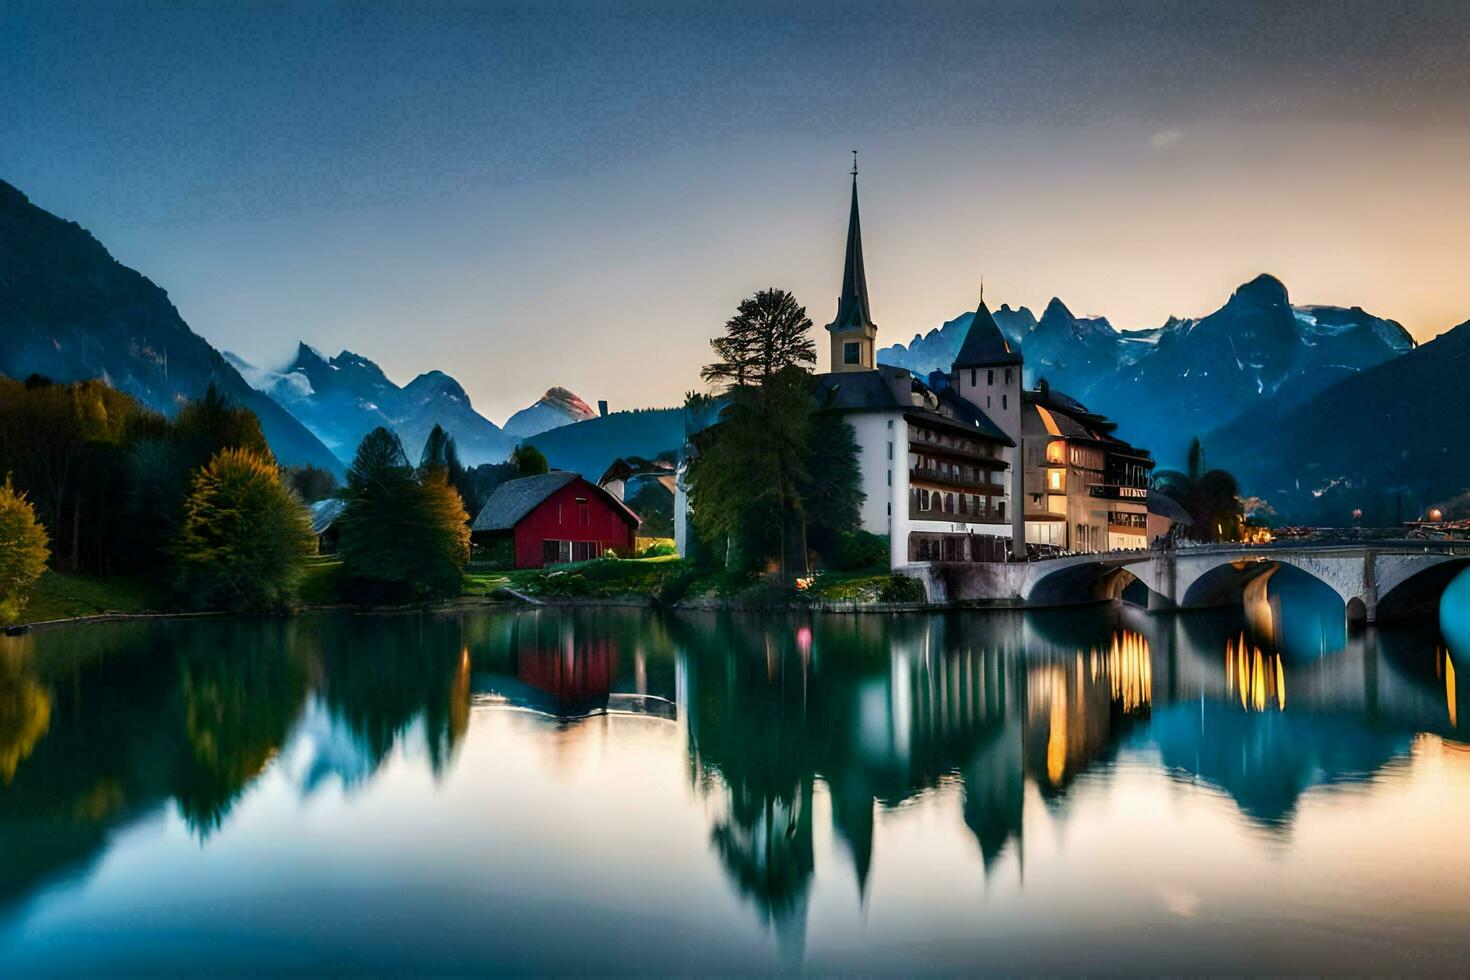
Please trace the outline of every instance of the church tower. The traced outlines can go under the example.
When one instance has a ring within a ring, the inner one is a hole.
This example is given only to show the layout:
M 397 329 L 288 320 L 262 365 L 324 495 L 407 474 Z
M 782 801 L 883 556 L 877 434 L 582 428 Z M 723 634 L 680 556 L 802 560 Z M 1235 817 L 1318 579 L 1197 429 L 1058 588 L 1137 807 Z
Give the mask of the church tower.
M 1012 554 L 1020 559 L 1025 557 L 1025 535 L 1022 436 L 1022 375 L 1023 359 L 1020 351 L 1012 348 L 984 302 L 982 285 L 980 301 L 971 324 L 951 369 L 950 383 L 960 395 L 985 413 L 1016 445 L 1004 452 L 1009 465 L 1008 516 L 1012 537 Z
M 842 287 L 836 317 L 827 326 L 831 340 L 831 372 L 871 371 L 876 367 L 876 327 L 871 318 L 862 251 L 856 179 L 857 174 L 856 155 L 854 150 L 852 194 Z

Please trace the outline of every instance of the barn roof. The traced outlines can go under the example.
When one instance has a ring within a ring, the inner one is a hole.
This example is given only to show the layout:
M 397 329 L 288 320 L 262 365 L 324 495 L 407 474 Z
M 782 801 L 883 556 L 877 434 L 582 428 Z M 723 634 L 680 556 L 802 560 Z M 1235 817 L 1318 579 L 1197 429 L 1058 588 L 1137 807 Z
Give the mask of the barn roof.
M 510 530 L 540 504 L 558 491 L 574 482 L 581 481 L 621 511 L 633 525 L 641 524 L 641 518 L 612 494 L 582 479 L 578 473 L 570 471 L 553 471 L 549 473 L 509 480 L 497 487 L 474 520 L 471 531 Z
M 311 532 L 316 535 L 320 535 L 329 529 L 341 515 L 347 506 L 347 501 L 337 498 L 328 498 L 316 502 L 310 505 Z

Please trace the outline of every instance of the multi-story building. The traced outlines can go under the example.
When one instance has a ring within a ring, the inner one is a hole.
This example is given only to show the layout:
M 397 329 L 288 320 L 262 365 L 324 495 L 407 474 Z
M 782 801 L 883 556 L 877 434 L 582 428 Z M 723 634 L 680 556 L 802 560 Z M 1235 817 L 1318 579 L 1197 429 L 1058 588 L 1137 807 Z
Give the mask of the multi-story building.
M 1024 503 L 1027 544 L 1073 552 L 1091 552 L 1148 547 L 1148 487 L 1154 462 L 1149 453 L 1113 436 L 1117 423 L 1091 412 L 1074 399 L 1052 390 L 1043 379 L 1036 390 L 1024 392 L 1021 423 L 1024 465 Z
M 828 324 L 830 369 L 815 380 L 820 410 L 841 413 L 854 431 L 860 454 L 863 529 L 888 538 L 891 567 L 927 561 L 1000 561 L 1026 557 L 1028 542 L 1078 550 L 1144 546 L 1149 455 L 1111 437 L 1112 424 L 1060 395 L 1022 389 L 1023 354 L 1003 334 L 982 298 L 949 373 L 919 380 L 904 369 L 876 364 L 877 327 L 872 318 L 863 256 L 855 169 L 842 281 L 835 319 Z M 687 509 L 681 484 L 675 511 L 676 540 L 685 551 Z M 1052 467 L 1047 453 L 1073 458 L 1077 462 Z M 1034 442 L 1038 449 L 1035 466 L 1022 450 Z M 1043 492 L 1049 480 L 1056 482 L 1056 493 Z

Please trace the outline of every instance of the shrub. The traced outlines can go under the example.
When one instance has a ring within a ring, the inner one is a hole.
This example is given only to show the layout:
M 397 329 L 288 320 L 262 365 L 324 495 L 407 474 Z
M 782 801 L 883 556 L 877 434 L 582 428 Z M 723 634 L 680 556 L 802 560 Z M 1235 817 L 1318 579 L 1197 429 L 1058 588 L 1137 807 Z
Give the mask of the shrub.
M 670 540 L 656 540 L 638 552 L 637 557 L 642 558 L 647 558 L 671 556 L 678 552 L 675 543 Z
M 897 574 L 891 576 L 880 592 L 879 598 L 880 602 L 899 603 L 919 603 L 927 601 L 927 597 L 923 583 L 919 579 Z
M 173 550 L 177 561 L 177 585 L 194 607 L 250 611 L 275 610 L 288 605 L 293 600 L 314 541 L 307 512 L 284 482 L 278 467 L 269 457 L 251 449 L 229 448 L 219 451 L 194 477 L 184 508 L 184 520 Z
M 831 569 L 839 571 L 851 571 L 863 569 L 887 567 L 889 562 L 889 543 L 887 537 L 861 530 L 842 532 L 838 537 L 829 562 Z
M 35 511 L 24 495 L 15 491 L 8 477 L 0 487 L 0 624 L 12 622 L 19 618 L 34 584 L 44 571 L 49 552 L 47 534 L 36 518 Z

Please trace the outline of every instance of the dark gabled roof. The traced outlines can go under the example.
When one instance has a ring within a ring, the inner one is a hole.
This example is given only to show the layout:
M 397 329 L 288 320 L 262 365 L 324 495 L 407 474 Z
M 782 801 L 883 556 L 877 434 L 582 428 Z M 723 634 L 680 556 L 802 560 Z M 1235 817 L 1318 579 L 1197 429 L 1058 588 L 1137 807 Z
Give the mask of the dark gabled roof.
M 953 363 L 953 369 L 1022 363 L 1022 357 L 1020 351 L 1014 351 L 997 324 L 982 298 L 960 349 Z
M 932 389 L 903 368 L 880 366 L 877 370 L 821 374 L 815 376 L 815 393 L 820 410 L 850 412 L 884 410 L 900 410 L 923 418 L 941 426 L 957 426 L 970 434 L 1009 446 L 1016 445 L 983 411 L 960 396 L 951 388 Z M 913 403 L 912 399 L 901 399 L 897 392 L 931 395 L 955 416 L 950 418 Z
M 579 474 L 569 471 L 553 471 L 548 473 L 510 480 L 496 488 L 473 522 L 471 531 L 499 531 L 510 530 L 540 504 L 562 488 L 579 481 L 617 507 L 635 526 L 641 522 L 641 518 L 612 494 L 582 479 Z
M 846 248 L 842 288 L 836 316 L 826 328 L 831 331 L 864 329 L 872 325 L 862 250 L 856 178 L 855 172 L 853 179 L 849 225 Z
M 1092 412 L 1075 399 L 1051 388 L 1043 379 L 1037 389 L 1023 391 L 1022 428 L 1025 435 L 1056 435 L 1070 439 L 1090 441 L 1103 446 L 1110 452 L 1146 460 L 1152 465 L 1150 454 L 1146 449 L 1134 446 L 1112 435 L 1118 424 L 1106 417 Z
M 310 507 L 312 534 L 320 535 L 329 529 L 341 515 L 347 506 L 347 501 L 337 498 L 328 498 L 313 503 Z
M 1194 522 L 1185 508 L 1171 497 L 1159 491 L 1149 490 L 1147 496 L 1147 508 L 1149 513 L 1164 517 L 1178 524 L 1185 525 L 1190 525 Z
M 828 373 L 815 375 L 815 396 L 821 410 L 855 411 L 911 408 L 910 404 L 901 401 L 896 397 L 891 380 L 908 373 L 902 369 L 882 367 L 876 370 Z M 906 378 L 901 387 L 907 390 Z
M 936 392 L 940 403 L 954 412 L 956 418 L 968 423 L 985 436 L 1005 446 L 1014 446 L 1015 442 L 1000 429 L 983 411 L 961 396 L 951 387 L 946 386 Z

